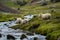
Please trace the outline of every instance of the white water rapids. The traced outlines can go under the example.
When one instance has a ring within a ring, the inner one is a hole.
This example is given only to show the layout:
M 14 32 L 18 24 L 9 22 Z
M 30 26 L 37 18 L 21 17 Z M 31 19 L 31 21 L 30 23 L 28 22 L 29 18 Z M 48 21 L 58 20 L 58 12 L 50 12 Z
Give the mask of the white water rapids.
M 10 27 L 17 25 L 15 21 L 9 21 L 9 22 L 0 22 L 0 33 L 2 35 L 2 37 L 0 37 L 0 40 L 22 40 L 20 38 L 22 34 L 25 34 L 26 36 L 27 36 L 27 38 L 25 38 L 23 40 L 34 40 L 34 37 L 37 37 L 38 39 L 37 40 L 46 40 L 45 38 L 46 38 L 46 36 L 43 36 L 39 34 L 34 34 L 34 35 L 26 35 L 26 33 L 23 32 L 23 30 L 19 30 L 18 28 L 17 30 L 14 30 L 15 29 L 9 28 Z M 7 35 L 9 34 L 9 35 L 13 35 L 16 39 L 7 39 Z M 18 31 L 19 30 L 19 31 Z

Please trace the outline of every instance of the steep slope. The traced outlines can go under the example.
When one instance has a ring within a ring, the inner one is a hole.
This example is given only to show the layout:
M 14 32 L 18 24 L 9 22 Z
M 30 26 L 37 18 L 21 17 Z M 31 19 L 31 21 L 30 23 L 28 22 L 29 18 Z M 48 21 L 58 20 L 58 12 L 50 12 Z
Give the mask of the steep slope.
M 14 18 L 17 17 L 22 17 L 23 19 L 24 15 L 30 14 L 34 14 L 32 15 L 37 14 L 37 16 L 31 20 L 28 24 L 20 24 L 13 27 L 15 29 L 20 29 L 27 30 L 33 32 L 40 34 L 45 35 L 47 36 L 47 40 L 58 40 L 56 39 L 60 38 L 60 2 L 55 3 L 51 3 L 51 2 L 47 4 L 49 5 L 41 6 L 40 4 L 30 5 L 32 6 L 29 5 L 31 1 L 32 0 L 28 0 L 28 4 L 27 4 L 24 6 L 20 6 L 16 4 L 15 4 L 12 2 L 8 2 L 8 4 L 6 3 L 5 5 L 11 8 L 16 8 L 14 9 L 19 8 L 20 8 L 21 12 L 21 14 L 19 16 L 17 15 L 14 16 L 12 14 L 12 16 L 10 16 L 9 15 L 11 14 L 8 15 L 11 19 L 11 17 L 13 16 L 13 17 Z M 51 13 L 52 15 L 51 19 L 49 20 L 42 20 L 42 19 L 38 17 L 38 13 L 39 15 L 41 13 Z M 55 12 L 49 12 L 51 11 L 50 7 L 52 6 L 56 6 L 54 8 Z M 4 18 L 5 16 L 1 17 Z M 35 2 L 35 1 L 34 0 L 34 2 Z M 11 4 L 10 5 L 10 3 L 11 3 Z M 7 18 L 8 17 L 6 17 L 6 18 Z M 33 30 L 34 31 L 32 31 L 32 30 Z
M 50 18 L 53 18 L 48 21 L 47 20 L 43 20 L 37 16 L 38 17 L 33 18 L 29 23 L 30 24 L 20 24 L 16 26 L 12 27 L 15 29 L 19 28 L 24 30 L 28 30 L 32 32 L 35 32 L 43 35 L 47 35 L 47 40 L 57 40 L 60 36 L 60 31 L 59 33 L 60 28 L 59 24 L 60 26 L 60 11 L 59 13 L 60 9 L 60 2 L 56 3 L 52 3 L 48 5 L 44 6 L 36 5 L 32 6 L 28 6 L 26 5 L 22 7 L 21 6 L 22 15 L 31 14 L 37 14 L 37 15 L 41 13 L 47 13 L 47 12 L 52 14 L 52 17 Z M 48 7 L 52 6 L 52 5 L 56 6 L 54 8 L 55 12 L 50 12 L 51 9 Z M 37 20 L 36 21 L 36 19 L 37 19 Z M 32 30 L 33 30 L 34 31 L 32 31 Z

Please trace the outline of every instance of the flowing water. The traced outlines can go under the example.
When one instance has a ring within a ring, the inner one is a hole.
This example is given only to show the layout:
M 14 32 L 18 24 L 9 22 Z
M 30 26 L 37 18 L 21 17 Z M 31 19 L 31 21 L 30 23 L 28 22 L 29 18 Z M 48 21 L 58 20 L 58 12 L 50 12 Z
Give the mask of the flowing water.
M 10 21 L 8 22 L 0 22 L 0 33 L 1 35 L 0 36 L 2 35 L 2 37 L 0 37 L 0 39 L 1 40 L 21 40 L 20 38 L 22 34 L 25 34 L 26 36 L 27 37 L 22 40 L 33 40 L 34 40 L 34 36 L 35 37 L 39 38 L 36 40 L 47 40 L 45 39 L 46 37 L 47 36 L 43 36 L 39 34 L 35 34 L 34 32 L 34 35 L 27 35 L 27 33 L 26 32 L 22 32 L 24 31 L 19 29 L 15 30 L 11 28 L 8 28 L 16 25 L 17 25 L 16 22 L 17 21 Z M 12 36 L 16 38 L 14 39 L 7 39 L 7 35 L 11 35 Z

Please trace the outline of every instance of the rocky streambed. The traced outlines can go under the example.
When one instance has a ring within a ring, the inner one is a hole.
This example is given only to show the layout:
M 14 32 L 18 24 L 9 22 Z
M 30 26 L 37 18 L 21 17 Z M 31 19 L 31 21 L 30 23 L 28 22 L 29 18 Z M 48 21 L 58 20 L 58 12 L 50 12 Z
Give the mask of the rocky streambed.
M 22 31 L 24 30 L 16 29 L 16 30 L 9 27 L 12 27 L 19 24 L 16 24 L 16 21 L 15 21 L 10 21 L 6 22 L 0 22 L 0 40 L 47 40 L 45 38 L 47 37 L 39 34 L 31 33 L 27 31 L 27 32 Z

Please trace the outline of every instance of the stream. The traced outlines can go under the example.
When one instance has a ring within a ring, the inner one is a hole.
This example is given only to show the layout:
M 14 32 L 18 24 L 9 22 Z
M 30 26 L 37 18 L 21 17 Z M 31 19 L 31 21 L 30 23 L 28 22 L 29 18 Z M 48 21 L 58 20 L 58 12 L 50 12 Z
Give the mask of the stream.
M 27 36 L 27 32 L 22 31 L 24 30 L 16 29 L 16 30 L 9 27 L 12 27 L 18 24 L 16 24 L 16 21 L 15 21 L 10 21 L 6 22 L 0 22 L 0 40 L 46 40 L 45 38 L 47 37 L 39 34 L 32 33 L 34 34 L 30 35 L 32 34 L 28 35 Z M 23 33 L 26 37 L 22 39 L 21 39 L 21 35 L 23 35 Z M 9 35 L 11 36 L 6 36 Z M 34 39 L 35 38 L 37 39 Z

